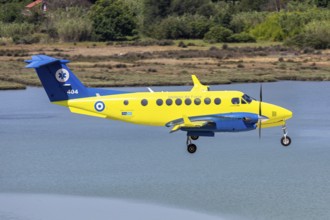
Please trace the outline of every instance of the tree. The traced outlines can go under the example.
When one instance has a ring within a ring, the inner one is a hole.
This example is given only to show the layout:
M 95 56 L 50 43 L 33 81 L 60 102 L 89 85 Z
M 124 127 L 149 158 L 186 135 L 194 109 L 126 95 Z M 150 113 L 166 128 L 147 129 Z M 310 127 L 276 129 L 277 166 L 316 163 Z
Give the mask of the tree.
M 231 30 L 221 26 L 215 26 L 211 28 L 210 29 L 206 34 L 205 33 L 204 40 L 212 42 L 229 42 L 230 38 L 233 34 L 233 33 Z
M 173 14 L 180 15 L 187 14 L 185 13 L 192 14 L 196 14 L 199 8 L 203 7 L 206 5 L 211 3 L 211 1 L 209 0 L 173 0 L 171 4 L 171 10 Z
M 25 19 L 24 18 L 21 12 L 22 10 L 23 5 L 20 3 L 15 3 L 12 2 L 5 4 L 0 8 L 0 21 L 7 22 L 5 23 L 17 22 L 21 22 Z
M 90 1 L 86 0 L 47 0 L 46 3 L 47 7 L 51 10 L 55 10 L 59 8 L 63 8 L 76 7 L 90 7 L 91 3 Z
M 136 24 L 133 13 L 130 11 L 128 6 L 124 4 L 124 2 L 120 0 L 98 0 L 92 7 L 90 11 L 90 17 L 92 21 L 93 27 L 97 38 L 102 41 L 114 40 L 118 40 L 122 39 L 127 36 L 132 36 L 135 28 L 136 28 Z
M 330 5 L 329 1 L 327 0 L 316 0 L 317 6 L 320 7 L 329 7 Z
M 144 0 L 143 4 L 144 8 L 143 14 L 144 16 L 144 21 L 143 23 L 144 29 L 148 31 L 150 25 L 151 25 L 158 22 L 162 19 L 168 16 L 170 11 L 171 0 Z
M 261 10 L 268 1 L 269 0 L 241 0 L 239 4 L 240 9 L 243 11 L 261 11 Z

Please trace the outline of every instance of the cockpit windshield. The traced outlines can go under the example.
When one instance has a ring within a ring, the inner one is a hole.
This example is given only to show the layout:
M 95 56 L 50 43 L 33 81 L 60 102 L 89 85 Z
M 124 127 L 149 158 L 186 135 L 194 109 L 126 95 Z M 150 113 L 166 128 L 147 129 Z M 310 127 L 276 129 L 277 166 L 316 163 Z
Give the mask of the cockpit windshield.
M 255 99 L 251 97 L 246 94 L 245 93 L 242 97 L 247 103 L 251 103 L 254 99 L 255 101 Z

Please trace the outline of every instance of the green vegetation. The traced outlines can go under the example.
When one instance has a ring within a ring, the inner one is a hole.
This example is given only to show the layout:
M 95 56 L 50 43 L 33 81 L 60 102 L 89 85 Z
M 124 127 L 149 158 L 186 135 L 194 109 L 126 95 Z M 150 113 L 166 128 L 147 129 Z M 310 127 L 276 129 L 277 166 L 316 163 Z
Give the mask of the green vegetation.
M 99 0 L 91 7 L 90 14 L 90 19 L 92 20 L 93 24 L 94 31 L 97 38 L 102 41 L 113 40 L 120 40 L 127 36 L 132 36 L 136 25 L 134 17 L 132 12 L 127 5 L 123 1 L 119 0 Z
M 157 39 L 202 39 L 205 34 L 210 28 L 211 24 L 209 20 L 203 16 L 199 15 L 193 15 L 187 14 L 179 17 L 175 16 L 170 16 L 164 19 L 151 31 Z
M 82 8 L 76 7 L 72 7 L 64 11 L 59 9 L 51 13 L 51 22 L 52 22 L 48 28 L 48 30 L 55 32 L 55 36 L 62 42 L 69 42 L 86 41 L 91 40 L 93 28 L 92 27 L 92 23 L 89 19 L 87 15 L 87 10 Z
M 314 21 L 309 23 L 304 27 L 304 28 L 302 32 L 294 36 L 286 41 L 286 45 L 292 45 L 297 46 L 303 48 L 310 47 L 318 49 L 325 49 L 330 48 L 330 21 Z
M 22 61 L 33 54 L 42 53 L 72 60 L 73 70 L 78 72 L 83 81 L 90 86 L 121 86 L 174 84 L 179 85 L 190 83 L 190 73 L 203 74 L 205 82 L 211 84 L 220 83 L 289 80 L 330 80 L 329 54 L 330 44 L 330 3 L 326 0 L 69 0 L 47 0 L 47 11 L 42 11 L 40 5 L 28 10 L 24 7 L 34 0 L 0 0 L 0 83 L 0 89 L 19 89 L 31 85 L 41 85 L 33 71 L 22 69 Z M 140 77 L 148 78 L 147 82 Z M 20 44 L 25 44 L 23 48 Z
M 212 42 L 228 42 L 230 37 L 234 34 L 233 33 L 230 29 L 220 26 L 214 26 L 205 34 L 204 39 L 209 41 Z
M 0 43 L 5 44 L 9 42 L 28 44 L 40 42 L 44 43 L 53 42 L 108 41 L 124 41 L 152 39 L 203 39 L 208 42 L 244 42 L 267 41 L 285 42 L 288 46 L 310 47 L 321 49 L 330 48 L 326 39 L 330 39 L 329 33 L 326 28 L 316 27 L 315 23 L 328 24 L 330 20 L 330 2 L 325 0 L 211 0 L 70 0 L 47 1 L 48 10 L 44 13 L 39 5 L 29 10 L 23 8 L 32 0 L 0 0 Z

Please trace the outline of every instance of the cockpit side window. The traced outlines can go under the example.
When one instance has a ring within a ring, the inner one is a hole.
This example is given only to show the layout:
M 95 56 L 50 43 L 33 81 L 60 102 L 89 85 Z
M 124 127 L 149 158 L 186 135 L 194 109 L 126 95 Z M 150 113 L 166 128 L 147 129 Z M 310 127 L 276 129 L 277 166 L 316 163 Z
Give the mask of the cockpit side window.
M 242 97 L 242 102 L 243 104 L 247 104 L 245 103 L 243 103 L 243 100 L 247 102 L 248 103 L 251 103 L 253 99 L 254 98 L 252 98 L 246 94 L 245 93 Z

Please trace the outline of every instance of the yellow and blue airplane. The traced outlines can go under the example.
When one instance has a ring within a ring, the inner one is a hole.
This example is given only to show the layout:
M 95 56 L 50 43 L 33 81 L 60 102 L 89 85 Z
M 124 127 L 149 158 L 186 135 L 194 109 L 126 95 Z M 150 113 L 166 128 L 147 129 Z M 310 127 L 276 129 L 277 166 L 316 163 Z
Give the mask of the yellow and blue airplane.
M 239 91 L 210 91 L 208 86 L 202 85 L 196 76 L 192 75 L 193 85 L 192 91 L 169 92 L 154 92 L 151 90 L 148 92 L 126 92 L 108 89 L 90 88 L 86 88 L 66 65 L 70 61 L 55 58 L 44 55 L 34 55 L 31 60 L 26 60 L 27 68 L 35 68 L 43 86 L 51 102 L 55 104 L 67 107 L 74 113 L 98 117 L 107 119 L 120 120 L 126 122 L 145 125 L 171 127 L 171 133 L 180 130 L 187 133 L 186 147 L 189 153 L 195 153 L 197 149 L 196 145 L 192 143 L 192 140 L 196 140 L 201 136 L 213 137 L 216 132 L 237 132 L 254 130 L 258 128 L 260 137 L 261 128 L 265 128 L 277 126 L 282 126 L 283 134 L 281 141 L 282 146 L 289 146 L 291 143 L 291 139 L 287 134 L 286 121 L 292 117 L 292 112 L 282 107 L 264 102 L 262 102 L 262 87 L 260 87 L 260 102 Z

